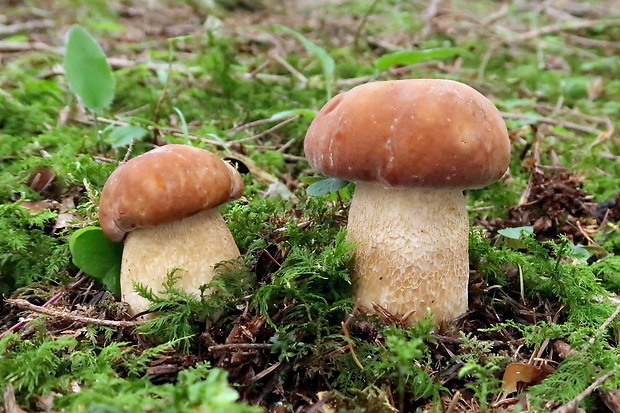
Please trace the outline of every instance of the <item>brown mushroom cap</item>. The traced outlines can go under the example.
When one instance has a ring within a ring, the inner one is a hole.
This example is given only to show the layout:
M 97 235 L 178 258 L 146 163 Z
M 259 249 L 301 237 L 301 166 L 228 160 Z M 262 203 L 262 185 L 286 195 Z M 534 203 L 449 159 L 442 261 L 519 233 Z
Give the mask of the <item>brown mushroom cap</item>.
M 113 241 L 122 241 L 128 232 L 136 228 L 153 226 L 185 218 L 199 212 L 213 208 L 231 199 L 237 198 L 242 194 L 244 186 L 242 178 L 234 168 L 208 151 L 191 146 L 170 144 L 153 150 L 136 157 L 121 165 L 111 174 L 104 186 L 101 196 L 99 213 L 100 225 L 105 235 Z
M 319 112 L 307 131 L 304 146 L 307 159 L 314 168 L 325 175 L 348 180 L 378 182 L 392 186 L 453 188 L 458 189 L 484 187 L 499 179 L 509 167 L 510 144 L 506 127 L 499 111 L 491 102 L 473 88 L 458 82 L 447 80 L 413 79 L 375 82 L 358 86 L 331 99 Z

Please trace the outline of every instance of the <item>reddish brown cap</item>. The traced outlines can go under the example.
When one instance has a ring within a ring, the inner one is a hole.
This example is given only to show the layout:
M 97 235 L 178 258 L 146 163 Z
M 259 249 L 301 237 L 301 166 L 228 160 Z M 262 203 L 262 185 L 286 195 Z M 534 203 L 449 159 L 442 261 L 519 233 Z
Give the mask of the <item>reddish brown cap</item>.
M 105 235 L 113 241 L 122 241 L 127 233 L 136 228 L 159 225 L 163 223 L 182 219 L 202 211 L 213 208 L 229 200 L 241 196 L 244 186 L 240 174 L 231 166 L 208 151 L 190 146 L 170 144 L 148 152 L 120 165 L 110 176 L 104 186 L 101 196 L 99 212 L 100 225 Z
M 458 82 L 447 80 L 413 79 L 375 82 L 358 86 L 331 99 L 319 112 L 307 131 L 304 146 L 307 159 L 314 168 L 325 175 L 353 181 L 376 181 L 387 185 L 448 188 L 478 188 L 486 186 L 500 178 L 509 166 L 510 144 L 506 127 L 499 111 L 491 102 L 473 88 Z

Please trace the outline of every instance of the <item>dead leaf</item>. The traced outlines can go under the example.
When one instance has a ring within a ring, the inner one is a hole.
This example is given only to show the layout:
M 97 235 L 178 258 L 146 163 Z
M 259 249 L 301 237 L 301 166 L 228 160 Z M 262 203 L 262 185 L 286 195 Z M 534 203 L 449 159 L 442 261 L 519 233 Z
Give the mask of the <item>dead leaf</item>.
M 32 215 L 37 215 L 40 210 L 47 209 L 58 209 L 58 203 L 54 201 L 50 200 L 43 200 L 41 201 L 25 201 L 20 203 L 20 205 L 30 210 Z
M 554 369 L 548 365 L 544 364 L 539 367 L 523 363 L 511 363 L 506 368 L 503 377 L 503 390 L 507 393 L 511 393 L 517 391 L 517 384 L 521 382 L 528 386 L 538 384 L 547 376 L 552 373 Z
M 597 137 L 594 142 L 593 145 L 596 145 L 606 141 L 610 139 L 612 135 L 612 131 L 608 130 L 601 132 Z

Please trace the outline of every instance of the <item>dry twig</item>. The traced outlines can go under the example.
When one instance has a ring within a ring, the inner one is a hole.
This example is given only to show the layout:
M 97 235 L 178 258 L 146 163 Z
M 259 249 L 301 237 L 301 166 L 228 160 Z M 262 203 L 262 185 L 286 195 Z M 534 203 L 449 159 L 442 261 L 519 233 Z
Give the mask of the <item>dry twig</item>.
M 2 339 L 8 332 L 12 332 L 17 330 L 24 326 L 32 320 L 28 318 L 23 320 L 22 320 L 17 323 L 4 332 L 0 334 L 0 339 Z M 65 293 L 65 291 L 60 291 L 43 304 L 43 307 L 49 306 L 60 299 Z M 81 277 L 75 282 L 67 286 L 67 290 L 70 290 L 76 287 L 85 281 L 89 277 Z
M 559 120 L 548 117 L 533 115 L 502 112 L 502 116 L 506 119 L 521 119 L 526 120 L 530 119 L 534 122 L 538 122 L 545 123 L 553 125 L 562 126 L 562 127 L 588 133 L 598 134 L 601 132 L 597 129 L 592 127 L 582 125 L 572 122 Z
M 425 24 L 421 31 L 421 37 L 425 38 L 432 32 L 433 28 L 432 20 L 439 15 L 439 6 L 442 0 L 431 0 L 428 5 L 422 16 L 422 22 Z
M 50 28 L 54 26 L 54 21 L 47 19 L 37 19 L 39 20 L 34 20 L 11 24 L 9 25 L 0 25 L 0 36 L 8 36 L 16 34 L 22 32 L 27 32 L 44 29 Z
M 240 350 L 263 350 L 270 349 L 273 345 L 269 343 L 231 343 L 229 344 L 222 344 L 209 346 L 208 349 L 211 352 L 231 351 Z
M 248 137 L 236 140 L 228 141 L 231 143 L 240 143 L 248 141 L 253 140 L 259 139 L 294 121 L 298 119 L 302 116 L 298 114 L 288 118 L 283 121 L 264 131 L 258 134 Z
M 620 19 L 603 19 L 599 20 L 591 20 L 572 22 L 571 23 L 563 22 L 543 27 L 517 35 L 514 40 L 520 41 L 533 39 L 544 35 L 556 33 L 564 31 L 586 29 L 598 26 L 616 26 L 620 25 Z
M 8 299 L 4 302 L 9 305 L 17 307 L 23 310 L 30 311 L 74 322 L 86 324 L 94 324 L 117 328 L 128 327 L 134 327 L 142 323 L 141 321 L 133 321 L 111 320 L 101 319 L 82 316 L 65 311 L 54 309 L 33 304 L 26 300 L 22 299 Z

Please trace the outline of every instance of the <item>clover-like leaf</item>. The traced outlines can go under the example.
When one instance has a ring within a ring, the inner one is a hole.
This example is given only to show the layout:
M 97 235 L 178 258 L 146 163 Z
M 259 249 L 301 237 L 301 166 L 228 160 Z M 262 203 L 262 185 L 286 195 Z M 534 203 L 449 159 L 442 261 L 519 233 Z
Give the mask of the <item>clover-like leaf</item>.
M 348 185 L 349 181 L 344 180 L 337 178 L 325 178 L 311 184 L 307 187 L 307 193 L 312 196 L 319 196 L 326 195 L 331 193 L 336 192 Z
M 100 227 L 90 226 L 76 231 L 72 235 L 69 242 L 70 250 L 72 255 L 73 263 L 87 274 L 99 281 L 107 286 L 108 290 L 118 297 L 120 294 L 120 273 L 123 244 L 110 241 L 103 233 Z
M 144 138 L 148 134 L 148 130 L 138 125 L 122 125 L 112 129 L 108 136 L 107 141 L 115 148 L 125 146 L 131 144 L 133 139 L 140 140 Z
M 525 235 L 530 234 L 534 234 L 534 229 L 530 226 L 523 226 L 521 227 L 507 228 L 496 231 L 501 235 L 506 238 L 517 240 L 521 239 Z

